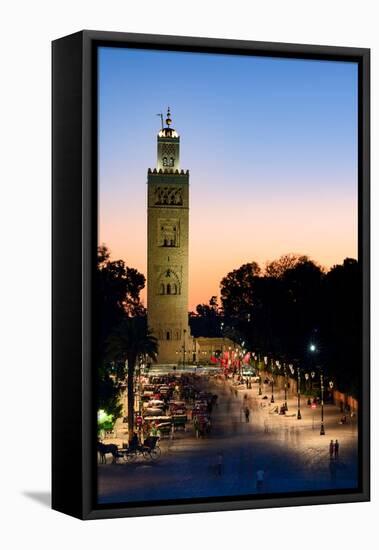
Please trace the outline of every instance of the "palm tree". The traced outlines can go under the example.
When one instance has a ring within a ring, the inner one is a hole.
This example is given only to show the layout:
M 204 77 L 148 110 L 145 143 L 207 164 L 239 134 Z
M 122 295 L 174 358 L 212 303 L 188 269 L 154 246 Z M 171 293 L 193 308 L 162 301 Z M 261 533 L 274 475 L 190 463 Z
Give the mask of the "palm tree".
M 146 323 L 146 318 L 142 317 L 125 317 L 112 333 L 108 340 L 108 351 L 109 359 L 115 361 L 127 361 L 128 367 L 128 381 L 127 385 L 128 399 L 128 436 L 130 441 L 133 435 L 134 423 L 134 376 L 136 363 L 139 355 L 146 355 L 156 362 L 158 347 L 157 339 L 152 334 Z

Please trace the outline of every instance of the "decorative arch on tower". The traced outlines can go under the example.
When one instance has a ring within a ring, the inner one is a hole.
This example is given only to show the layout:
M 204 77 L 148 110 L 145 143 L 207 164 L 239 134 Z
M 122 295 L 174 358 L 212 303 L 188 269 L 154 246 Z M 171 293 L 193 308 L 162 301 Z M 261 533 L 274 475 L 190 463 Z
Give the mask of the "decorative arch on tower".
M 180 284 L 180 280 L 177 274 L 170 268 L 166 268 L 161 274 L 158 281 L 158 295 L 178 295 L 181 293 Z

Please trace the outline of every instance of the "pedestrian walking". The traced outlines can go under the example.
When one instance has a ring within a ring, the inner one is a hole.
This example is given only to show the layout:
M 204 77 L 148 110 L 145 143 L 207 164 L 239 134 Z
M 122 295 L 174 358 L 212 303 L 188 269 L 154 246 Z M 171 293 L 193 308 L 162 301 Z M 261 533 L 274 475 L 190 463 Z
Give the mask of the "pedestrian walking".
M 329 451 L 330 459 L 332 459 L 334 455 L 334 444 L 333 440 L 331 440 L 329 446 Z
M 339 455 L 339 444 L 338 440 L 336 440 L 334 446 L 334 455 L 335 459 L 337 459 Z
M 250 412 L 249 408 L 247 406 L 245 409 L 245 418 L 247 424 L 249 422 Z
M 259 469 L 256 473 L 256 488 L 259 493 L 262 490 L 264 482 L 264 471 L 263 469 Z

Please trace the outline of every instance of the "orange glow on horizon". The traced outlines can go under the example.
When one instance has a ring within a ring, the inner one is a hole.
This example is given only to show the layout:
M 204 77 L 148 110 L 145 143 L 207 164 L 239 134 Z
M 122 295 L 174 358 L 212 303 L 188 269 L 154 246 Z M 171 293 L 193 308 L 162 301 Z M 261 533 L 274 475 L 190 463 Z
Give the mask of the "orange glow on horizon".
M 194 310 L 197 304 L 207 302 L 213 294 L 219 296 L 219 285 L 222 278 L 229 272 L 250 261 L 256 261 L 263 270 L 266 262 L 274 260 L 287 253 L 305 254 L 327 269 L 348 257 L 357 258 L 358 242 L 358 218 L 356 201 L 351 198 L 329 193 L 319 193 L 316 186 L 310 196 L 284 197 L 258 198 L 253 204 L 246 204 L 235 194 L 235 199 L 226 204 L 223 197 L 213 200 L 211 209 L 207 198 L 192 200 L 190 213 L 189 266 L 189 310 Z M 112 216 L 99 215 L 99 242 L 107 245 L 111 252 L 111 259 L 123 259 L 128 265 L 147 275 L 147 240 L 145 187 L 140 192 L 133 198 L 135 207 L 132 215 L 126 219 L 121 202 L 103 207 L 101 212 L 112 212 Z M 146 287 L 142 292 L 141 297 L 146 305 Z

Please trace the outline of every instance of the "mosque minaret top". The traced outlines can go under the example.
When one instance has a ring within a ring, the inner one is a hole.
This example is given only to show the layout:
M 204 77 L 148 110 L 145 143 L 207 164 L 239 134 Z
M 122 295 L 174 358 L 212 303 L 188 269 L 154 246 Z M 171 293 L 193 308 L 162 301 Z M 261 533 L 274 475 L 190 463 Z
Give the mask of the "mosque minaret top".
M 158 137 L 163 138 L 179 138 L 179 136 L 175 129 L 171 127 L 172 122 L 170 108 L 168 107 L 167 113 L 165 121 L 166 123 L 166 127 L 163 127 L 163 116 L 162 114 L 158 115 L 161 116 L 162 123 L 162 127 L 158 134 Z

